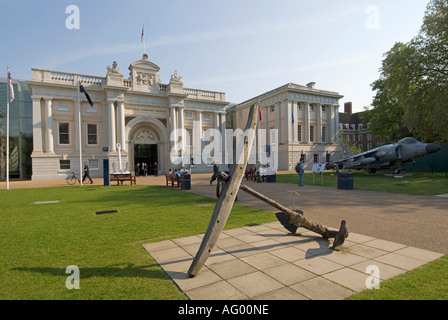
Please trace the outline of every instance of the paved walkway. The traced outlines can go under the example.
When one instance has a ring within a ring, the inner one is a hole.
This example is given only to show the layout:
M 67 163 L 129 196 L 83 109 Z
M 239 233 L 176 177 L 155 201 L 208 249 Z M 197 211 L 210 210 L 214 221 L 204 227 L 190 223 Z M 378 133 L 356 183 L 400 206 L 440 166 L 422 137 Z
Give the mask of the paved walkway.
M 189 278 L 187 272 L 202 240 L 202 235 L 144 245 L 145 249 L 150 253 L 178 286 L 192 300 L 268 299 L 281 300 L 316 300 L 343 299 L 376 283 L 394 277 L 439 258 L 448 252 L 448 245 L 445 228 L 448 224 L 447 199 L 443 198 L 396 195 L 386 193 L 350 190 L 342 190 L 312 186 L 299 187 L 290 184 L 274 183 L 258 183 L 242 181 L 252 188 L 289 207 L 303 210 L 308 219 L 338 230 L 341 220 L 346 219 L 350 234 L 343 246 L 336 251 L 329 249 L 332 243 L 305 229 L 298 229 L 299 235 L 290 235 L 279 222 L 224 231 L 209 259 L 196 277 Z M 192 192 L 214 197 L 215 188 L 209 186 L 210 175 L 197 175 L 192 178 Z M 237 203 L 273 212 L 277 210 L 240 190 Z M 374 280 L 371 272 L 377 272 Z
M 148 244 L 143 246 L 179 287 L 191 300 L 266 299 L 342 299 L 352 294 L 366 289 L 366 283 L 376 283 L 371 276 L 376 275 L 382 281 L 406 272 L 448 254 L 448 240 L 446 236 L 448 198 L 440 197 L 413 196 L 354 190 L 341 190 L 316 186 L 299 187 L 291 184 L 275 183 L 258 183 L 242 181 L 252 188 L 290 208 L 302 209 L 308 219 L 338 230 L 341 220 L 346 220 L 350 234 L 344 245 L 336 251 L 329 250 L 332 243 L 305 229 L 299 229 L 300 235 L 291 235 L 277 222 L 224 231 L 206 264 L 195 278 L 188 278 L 187 271 L 202 241 L 202 235 Z M 209 184 L 210 174 L 193 174 L 191 192 L 214 197 L 215 187 Z M 66 186 L 64 179 L 56 181 L 11 182 L 10 189 L 39 187 Z M 273 212 L 277 210 L 240 190 L 237 203 Z M 165 177 L 139 177 L 136 182 L 140 185 L 165 185 Z M 103 185 L 102 179 L 94 179 L 94 184 Z

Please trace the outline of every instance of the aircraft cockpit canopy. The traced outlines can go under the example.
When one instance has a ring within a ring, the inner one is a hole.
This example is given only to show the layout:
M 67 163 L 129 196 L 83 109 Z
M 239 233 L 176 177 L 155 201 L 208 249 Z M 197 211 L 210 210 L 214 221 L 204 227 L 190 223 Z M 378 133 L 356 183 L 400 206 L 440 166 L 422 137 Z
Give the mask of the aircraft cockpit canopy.
M 405 138 L 399 141 L 399 144 L 414 144 L 418 142 L 416 139 L 409 137 L 407 138 Z

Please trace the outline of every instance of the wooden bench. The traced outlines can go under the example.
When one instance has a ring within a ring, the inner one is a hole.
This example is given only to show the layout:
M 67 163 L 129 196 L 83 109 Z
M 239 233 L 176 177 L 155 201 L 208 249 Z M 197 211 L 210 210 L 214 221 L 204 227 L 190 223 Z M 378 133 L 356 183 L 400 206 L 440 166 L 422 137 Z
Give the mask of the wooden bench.
M 126 181 L 130 181 L 131 185 L 136 185 L 136 177 L 129 173 L 130 174 L 111 174 L 110 177 L 110 181 L 116 181 L 117 183 L 117 185 L 123 185 L 123 182 Z
M 167 174 L 169 173 L 165 174 L 166 180 L 166 186 L 169 186 L 170 183 L 173 188 L 176 182 L 177 184 L 178 189 L 180 186 L 180 177 L 175 174 Z

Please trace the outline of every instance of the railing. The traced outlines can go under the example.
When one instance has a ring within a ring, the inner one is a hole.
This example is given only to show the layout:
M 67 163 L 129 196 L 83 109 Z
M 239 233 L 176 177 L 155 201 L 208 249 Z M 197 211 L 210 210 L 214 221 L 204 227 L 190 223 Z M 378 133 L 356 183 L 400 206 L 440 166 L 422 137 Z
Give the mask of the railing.
M 188 95 L 189 98 L 202 99 L 217 101 L 225 101 L 225 93 L 208 91 L 200 90 L 196 89 L 184 88 L 184 93 Z
M 37 69 L 32 69 L 32 80 L 35 81 L 47 83 L 52 83 L 76 86 L 78 81 L 81 81 L 83 85 L 88 86 L 100 87 L 104 84 L 106 84 L 106 78 L 62 72 Z M 225 102 L 225 93 L 208 91 L 188 88 L 179 88 L 191 99 L 205 100 L 212 101 Z M 158 83 L 159 92 L 168 93 L 172 91 L 171 85 L 167 84 L 162 84 Z M 133 84 L 131 79 L 123 79 L 122 84 L 124 88 L 133 88 Z M 182 91 L 178 92 L 174 91 L 174 93 L 182 93 Z

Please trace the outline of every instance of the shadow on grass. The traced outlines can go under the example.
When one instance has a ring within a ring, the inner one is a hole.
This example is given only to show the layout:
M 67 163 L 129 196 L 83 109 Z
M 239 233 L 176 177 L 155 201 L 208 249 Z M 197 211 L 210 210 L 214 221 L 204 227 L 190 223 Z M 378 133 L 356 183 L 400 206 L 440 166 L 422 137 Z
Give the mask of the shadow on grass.
M 114 265 L 102 267 L 89 267 L 79 268 L 80 273 L 80 277 L 84 279 L 96 277 L 101 277 L 110 278 L 114 277 L 131 278 L 140 278 L 163 279 L 167 279 L 165 274 L 161 269 L 157 270 L 158 266 L 154 264 L 150 265 L 135 266 L 134 264 L 128 264 L 122 268 L 123 263 L 118 265 Z M 72 272 L 66 273 L 66 268 L 38 267 L 26 267 L 22 268 L 14 268 L 13 271 L 30 272 L 44 274 L 48 274 L 54 276 L 68 276 Z M 150 269 L 155 268 L 157 269 Z

